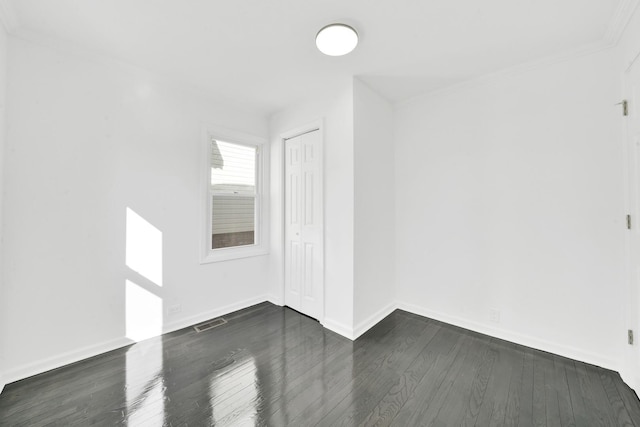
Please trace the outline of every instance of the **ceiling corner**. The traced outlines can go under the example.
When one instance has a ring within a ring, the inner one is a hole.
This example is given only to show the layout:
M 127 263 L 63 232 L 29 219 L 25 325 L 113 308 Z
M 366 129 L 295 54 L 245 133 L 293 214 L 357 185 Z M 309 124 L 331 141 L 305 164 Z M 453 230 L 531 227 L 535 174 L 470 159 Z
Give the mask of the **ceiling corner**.
M 17 30 L 19 26 L 19 22 L 16 14 L 10 0 L 0 0 L 0 22 L 4 27 L 7 33 L 12 34 Z
M 608 26 L 604 38 L 605 43 L 612 45 L 616 45 L 620 39 L 627 25 L 636 9 L 640 3 L 640 0 L 620 0 L 620 1 Z

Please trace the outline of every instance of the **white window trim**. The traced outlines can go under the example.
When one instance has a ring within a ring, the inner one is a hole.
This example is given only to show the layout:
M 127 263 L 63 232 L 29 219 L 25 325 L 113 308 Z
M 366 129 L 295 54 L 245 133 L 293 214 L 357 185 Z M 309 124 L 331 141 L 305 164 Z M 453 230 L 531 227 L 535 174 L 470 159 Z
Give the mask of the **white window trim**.
M 200 210 L 202 214 L 200 230 L 200 263 L 203 264 L 264 255 L 268 254 L 269 243 L 268 228 L 269 221 L 268 216 L 268 185 L 269 167 L 268 156 L 269 152 L 268 141 L 263 138 L 231 130 L 204 124 L 202 134 L 201 190 L 200 195 L 202 202 Z M 212 208 L 210 200 L 211 164 L 211 146 L 210 142 L 212 138 L 218 140 L 257 148 L 256 199 L 256 223 L 254 236 L 256 244 L 250 245 L 216 249 L 211 249 L 212 217 Z

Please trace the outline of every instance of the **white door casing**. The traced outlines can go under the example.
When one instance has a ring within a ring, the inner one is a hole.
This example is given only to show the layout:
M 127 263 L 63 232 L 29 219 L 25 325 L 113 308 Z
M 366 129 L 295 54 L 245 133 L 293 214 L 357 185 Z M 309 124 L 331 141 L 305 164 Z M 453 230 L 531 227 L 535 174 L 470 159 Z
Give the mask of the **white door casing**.
M 284 140 L 285 160 L 285 225 L 284 229 L 285 239 L 285 305 L 321 321 L 323 320 L 324 305 L 324 273 L 323 220 L 322 167 L 322 139 L 320 130 L 315 130 Z

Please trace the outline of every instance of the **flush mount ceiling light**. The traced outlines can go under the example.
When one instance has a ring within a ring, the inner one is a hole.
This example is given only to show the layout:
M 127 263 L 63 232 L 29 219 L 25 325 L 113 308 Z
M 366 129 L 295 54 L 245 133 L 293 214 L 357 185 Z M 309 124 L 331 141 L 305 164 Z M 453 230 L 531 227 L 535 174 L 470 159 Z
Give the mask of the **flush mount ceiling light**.
M 325 26 L 321 29 L 316 36 L 316 44 L 319 50 L 323 53 L 330 56 L 342 56 L 352 51 L 358 45 L 358 34 L 353 28 L 344 24 L 336 23 Z

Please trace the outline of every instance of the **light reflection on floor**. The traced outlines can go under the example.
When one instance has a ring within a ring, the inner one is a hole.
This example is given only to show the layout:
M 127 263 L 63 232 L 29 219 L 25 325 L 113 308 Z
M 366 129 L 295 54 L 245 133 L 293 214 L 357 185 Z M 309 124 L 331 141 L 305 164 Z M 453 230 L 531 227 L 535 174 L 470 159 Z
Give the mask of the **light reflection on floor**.
M 124 415 L 129 427 L 148 426 L 156 425 L 164 414 L 165 386 L 164 382 L 162 344 L 158 342 L 144 342 L 133 345 L 128 351 L 126 359 L 126 395 L 127 407 Z
M 210 378 L 209 393 L 209 402 L 212 413 L 211 421 L 217 425 L 252 425 L 256 419 L 261 397 L 260 388 L 255 360 L 252 356 L 244 352 L 235 353 L 227 362 L 222 361 L 220 369 Z

